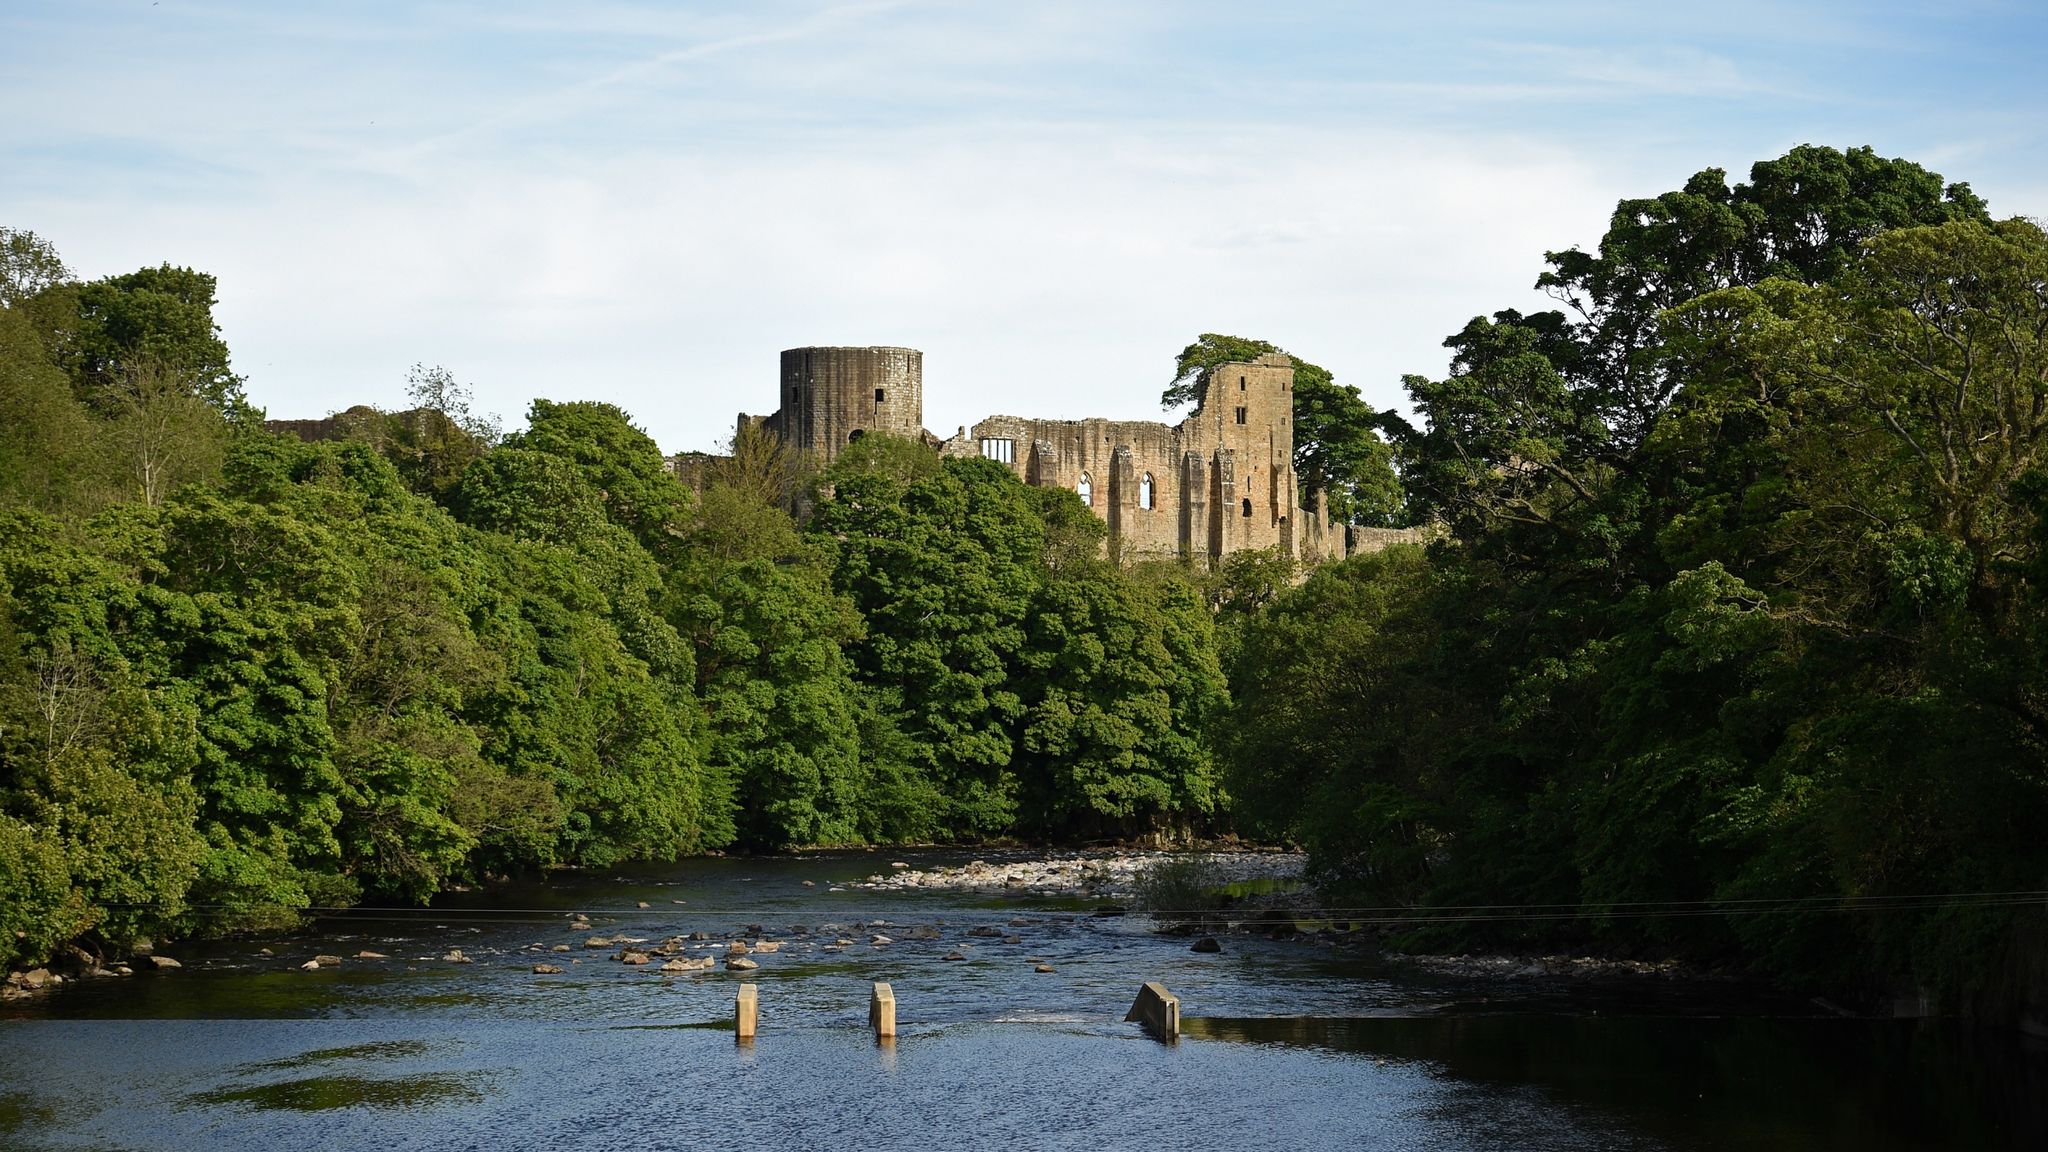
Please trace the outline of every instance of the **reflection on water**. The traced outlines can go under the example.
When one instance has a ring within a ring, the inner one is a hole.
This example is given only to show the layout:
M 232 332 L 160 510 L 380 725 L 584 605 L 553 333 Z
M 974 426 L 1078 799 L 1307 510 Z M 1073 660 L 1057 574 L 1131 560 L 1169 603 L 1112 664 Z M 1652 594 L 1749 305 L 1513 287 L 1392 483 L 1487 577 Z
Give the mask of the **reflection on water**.
M 388 1060 L 418 1056 L 427 1051 L 430 1045 L 420 1040 L 399 1040 L 356 1044 L 342 1047 L 317 1049 L 280 1059 L 242 1065 L 238 1070 L 251 1073 L 275 1070 L 285 1070 L 345 1060 Z
M 1971 1029 L 1951 1021 L 1498 1015 L 1417 1018 L 1216 1018 L 1183 1020 L 1188 1035 L 1213 1040 L 1307 1048 L 1373 1059 L 1376 1065 L 1415 1064 L 1467 1084 L 1536 1085 L 1557 1098 L 1625 1117 L 1682 1148 L 2048 1148 L 2048 1054 L 2018 1036 Z
M 377 1078 L 349 1075 L 324 1075 L 241 1087 L 221 1088 L 189 1095 L 187 1102 L 211 1106 L 312 1112 L 354 1108 L 415 1108 L 429 1104 L 482 1101 L 483 1095 L 475 1085 L 476 1077 L 452 1074 L 430 1074 L 406 1077 Z
M 1197 955 L 1138 916 L 1093 917 L 1083 904 L 926 892 L 832 892 L 833 883 L 877 870 L 873 854 L 693 862 L 639 876 L 569 876 L 467 896 L 427 911 L 356 912 L 301 935 L 182 947 L 179 972 L 86 982 L 0 1009 L 0 1147 L 419 1148 L 791 1143 L 920 1148 L 1431 1148 L 1450 1152 L 1537 1149 L 2048 1148 L 2048 1055 L 2011 1037 L 1940 1025 L 1816 1018 L 1807 1005 L 1739 991 L 1642 982 L 1521 981 L 1417 974 L 1314 942 L 1226 937 L 1223 954 Z M 625 935 L 690 956 L 721 953 L 732 933 L 781 941 L 755 971 L 663 974 L 586 940 Z M 1184 1002 L 1185 1041 L 1156 1045 L 1122 1020 L 1139 983 L 1161 980 Z M 890 980 L 899 1002 L 899 1043 L 878 1049 L 865 1027 L 870 982 Z M 742 1048 L 730 1036 L 734 989 L 742 977 L 760 987 L 760 1038 Z M 298 968 L 318 954 L 347 957 L 339 967 Z M 441 960 L 458 946 L 474 963 Z

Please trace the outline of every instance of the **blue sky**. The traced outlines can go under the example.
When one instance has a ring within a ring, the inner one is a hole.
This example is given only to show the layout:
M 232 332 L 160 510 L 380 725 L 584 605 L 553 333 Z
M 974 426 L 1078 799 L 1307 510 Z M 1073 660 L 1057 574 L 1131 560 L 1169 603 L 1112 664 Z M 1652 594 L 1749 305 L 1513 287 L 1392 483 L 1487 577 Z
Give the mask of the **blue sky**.
M 1595 243 L 1616 199 L 1665 191 L 1706 166 L 1734 173 L 1801 142 L 1872 146 L 1971 183 L 1999 215 L 2048 216 L 2048 100 L 2041 95 L 2048 6 L 2022 3 L 946 3 L 438 4 L 12 3 L 0 16 L 0 223 L 45 235 L 85 277 L 170 260 L 221 278 L 220 322 L 253 399 L 278 417 L 318 415 L 357 402 L 399 404 L 409 364 L 444 364 L 514 425 L 530 397 L 612 399 L 672 450 L 712 447 L 742 411 L 773 408 L 777 351 L 802 344 L 906 344 L 926 352 L 926 424 L 942 434 L 989 414 L 1152 418 L 1175 351 L 1203 330 L 1264 337 L 1327 366 L 1381 407 L 1400 403 L 1399 375 L 1443 370 L 1441 339 L 1480 312 L 1544 303 L 1531 289 L 1544 250 Z

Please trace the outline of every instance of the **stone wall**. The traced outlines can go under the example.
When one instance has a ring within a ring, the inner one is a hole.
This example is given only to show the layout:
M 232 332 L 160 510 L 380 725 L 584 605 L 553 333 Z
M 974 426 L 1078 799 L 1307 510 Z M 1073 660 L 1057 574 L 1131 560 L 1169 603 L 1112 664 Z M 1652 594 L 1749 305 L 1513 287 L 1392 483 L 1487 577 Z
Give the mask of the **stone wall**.
M 1298 508 L 1292 461 L 1292 360 L 1271 354 L 1252 362 L 1221 365 L 1204 374 L 1197 410 L 1179 424 L 1096 419 L 1056 421 L 994 415 L 941 446 L 950 455 L 984 455 L 1005 462 L 1026 484 L 1074 490 L 1109 524 L 1112 551 L 1123 561 L 1178 557 L 1215 559 L 1237 551 L 1277 547 L 1310 562 L 1342 552 L 1329 546 L 1334 533 Z
M 922 428 L 922 353 L 906 348 L 796 348 L 781 353 L 781 408 L 770 417 L 739 415 L 740 426 L 759 425 L 809 454 L 819 466 L 828 465 L 853 438 L 872 430 L 933 443 L 946 456 L 998 459 L 1028 484 L 1074 490 L 1109 527 L 1111 553 L 1122 561 L 1179 558 L 1212 562 L 1237 551 L 1277 547 L 1307 563 L 1378 549 L 1393 541 L 1422 538 L 1415 530 L 1357 529 L 1331 523 L 1322 500 L 1314 511 L 1299 507 L 1292 458 L 1293 361 L 1282 354 L 1218 366 L 1203 374 L 1197 408 L 1176 426 L 1154 421 L 1044 420 L 996 414 L 942 442 Z M 677 475 L 700 482 L 704 462 L 675 458 Z

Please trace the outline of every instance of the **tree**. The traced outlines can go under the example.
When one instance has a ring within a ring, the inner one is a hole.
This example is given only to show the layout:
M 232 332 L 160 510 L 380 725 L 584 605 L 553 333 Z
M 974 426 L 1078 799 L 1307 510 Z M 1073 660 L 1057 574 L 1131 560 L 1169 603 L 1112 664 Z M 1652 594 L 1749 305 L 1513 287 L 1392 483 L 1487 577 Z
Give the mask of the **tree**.
M 100 406 L 106 418 L 106 449 L 131 491 L 145 506 L 157 506 L 179 485 L 215 474 L 221 466 L 223 445 L 229 431 L 218 410 L 201 397 L 188 390 L 185 380 L 152 359 L 138 358 L 127 363 L 101 393 Z
M 18 309 L 32 298 L 55 286 L 71 280 L 73 275 L 50 242 L 31 232 L 0 226 L 0 309 Z
M 707 757 L 712 771 L 734 781 L 737 806 L 734 819 L 741 843 L 765 849 L 860 840 L 866 781 L 861 755 L 857 692 L 843 649 L 860 635 L 860 619 L 850 603 L 832 590 L 826 555 L 800 537 L 788 514 L 737 488 L 716 485 L 706 491 L 680 563 L 668 572 L 667 617 L 694 648 L 698 696 L 703 702 L 711 735 Z
M 1329 497 L 1330 511 L 1340 522 L 1384 526 L 1402 523 L 1406 506 L 1391 450 L 1378 433 L 1380 419 L 1352 386 L 1337 384 L 1329 370 L 1296 357 L 1266 341 L 1206 332 L 1177 356 L 1174 379 L 1162 394 L 1162 406 L 1169 409 L 1201 401 L 1203 375 L 1220 364 L 1252 361 L 1265 354 L 1291 355 L 1295 366 L 1292 411 L 1294 441 L 1293 460 L 1302 505 L 1313 510 L 1318 492 Z
M 1010 680 L 1032 592 L 1043 578 L 1044 532 L 1026 489 L 1007 468 L 990 460 L 947 460 L 937 474 L 903 487 L 889 475 L 854 475 L 839 481 L 835 497 L 817 510 L 808 531 L 835 554 L 833 586 L 850 598 L 867 623 L 866 636 L 850 649 L 861 680 L 894 703 L 899 728 L 910 738 L 914 766 L 948 798 L 941 825 L 954 836 L 990 835 L 1008 827 L 1016 816 L 1018 781 L 1012 767 L 1015 723 L 1023 707 Z
M 140 369 L 152 372 L 228 416 L 240 416 L 246 407 L 241 378 L 231 370 L 228 351 L 212 315 L 217 284 L 213 276 L 167 265 L 83 284 L 76 291 L 76 331 L 66 348 L 66 365 L 85 402 L 101 410 L 119 406 L 124 379 Z
M 1174 377 L 1162 393 L 1161 406 L 1169 411 L 1202 400 L 1202 377 L 1208 370 L 1224 363 L 1252 362 L 1262 355 L 1280 353 L 1281 349 L 1266 341 L 1205 332 L 1193 343 L 1184 348 L 1176 358 Z
M 0 503 L 22 504 L 53 513 L 85 502 L 95 493 L 92 442 L 96 430 L 85 409 L 74 398 L 67 378 L 46 357 L 44 347 L 29 321 L 14 308 L 0 308 Z

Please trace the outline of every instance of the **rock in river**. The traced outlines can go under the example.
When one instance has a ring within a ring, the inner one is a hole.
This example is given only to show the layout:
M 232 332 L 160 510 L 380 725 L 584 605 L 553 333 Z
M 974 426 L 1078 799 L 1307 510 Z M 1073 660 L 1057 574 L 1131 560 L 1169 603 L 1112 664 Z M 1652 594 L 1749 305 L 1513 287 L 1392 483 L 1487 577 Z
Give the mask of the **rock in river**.
M 171 970 L 181 968 L 180 962 L 168 956 L 152 954 L 146 958 L 158 970 Z
M 759 967 L 757 962 L 743 955 L 729 955 L 725 961 L 725 967 L 729 970 L 752 970 Z
M 531 970 L 535 974 L 559 974 L 563 973 L 564 969 L 554 964 L 543 963 L 534 965 Z
M 1203 937 L 1192 945 L 1190 950 L 1197 953 L 1218 953 L 1222 951 L 1220 944 L 1214 937 Z

